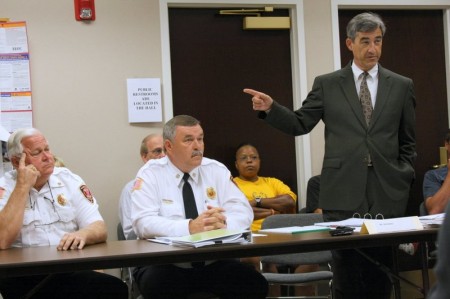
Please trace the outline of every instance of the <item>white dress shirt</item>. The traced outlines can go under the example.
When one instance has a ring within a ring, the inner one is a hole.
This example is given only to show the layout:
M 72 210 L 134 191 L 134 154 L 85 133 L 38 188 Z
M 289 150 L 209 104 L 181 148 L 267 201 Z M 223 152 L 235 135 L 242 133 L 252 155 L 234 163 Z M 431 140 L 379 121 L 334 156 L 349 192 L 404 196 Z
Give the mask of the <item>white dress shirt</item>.
M 141 239 L 149 238 L 155 236 L 178 236 L 189 235 L 189 220 L 185 216 L 182 193 L 183 179 L 183 173 L 171 163 L 168 157 L 148 161 L 138 172 L 132 194 L 132 214 L 133 228 Z M 221 163 L 207 158 L 203 158 L 200 166 L 191 171 L 189 181 L 193 190 L 199 215 L 206 210 L 208 205 L 225 209 L 227 229 L 241 230 L 248 229 L 253 221 L 253 211 L 248 201 L 232 180 L 231 172 Z
M 23 224 L 20 234 L 11 247 L 22 247 L 39 246 L 58 245 L 64 234 L 76 231 L 96 221 L 103 219 L 98 210 L 98 204 L 81 178 L 66 168 L 62 167 L 55 167 L 53 173 L 46 184 L 38 191 L 33 188 L 30 191 L 24 213 Z M 3 209 L 16 185 L 16 170 L 12 170 L 0 179 L 0 190 L 3 189 L 0 196 L 0 210 Z

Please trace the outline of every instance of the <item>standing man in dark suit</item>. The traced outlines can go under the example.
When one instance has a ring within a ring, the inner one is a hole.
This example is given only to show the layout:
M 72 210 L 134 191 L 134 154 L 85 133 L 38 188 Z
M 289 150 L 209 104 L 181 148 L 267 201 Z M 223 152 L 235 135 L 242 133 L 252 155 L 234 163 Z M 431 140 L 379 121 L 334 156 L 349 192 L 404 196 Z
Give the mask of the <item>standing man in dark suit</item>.
M 386 218 L 403 216 L 405 212 L 410 188 L 414 175 L 413 162 L 415 158 L 415 98 L 412 80 L 385 69 L 378 62 L 381 55 L 383 37 L 386 31 L 385 25 L 378 15 L 371 13 L 363 13 L 354 17 L 347 26 L 346 46 L 353 52 L 353 60 L 343 69 L 317 77 L 310 92 L 300 109 L 292 111 L 274 101 L 269 95 L 250 89 L 243 90 L 252 96 L 253 109 L 259 111 L 259 117 L 274 127 L 286 133 L 297 136 L 309 133 L 321 119 L 325 125 L 325 152 L 322 169 L 319 200 L 326 222 L 349 218 L 356 214 L 372 218 L 381 213 Z M 337 298 L 389 298 L 391 287 L 388 277 L 360 255 L 353 250 L 338 250 L 333 252 L 334 284 Z M 370 248 L 363 250 L 377 260 L 388 265 L 391 261 L 390 248 Z

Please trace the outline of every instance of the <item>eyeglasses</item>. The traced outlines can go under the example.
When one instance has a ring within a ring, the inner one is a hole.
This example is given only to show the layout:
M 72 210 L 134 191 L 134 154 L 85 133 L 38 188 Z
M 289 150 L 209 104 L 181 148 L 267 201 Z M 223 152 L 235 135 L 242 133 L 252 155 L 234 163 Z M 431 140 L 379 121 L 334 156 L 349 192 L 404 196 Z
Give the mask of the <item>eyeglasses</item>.
M 255 155 L 251 156 L 243 156 L 236 158 L 239 160 L 237 161 L 243 162 L 247 161 L 249 158 L 251 161 L 255 161 L 259 160 L 259 156 Z
M 163 148 L 157 148 L 149 152 L 152 153 L 154 155 L 159 155 L 163 152 Z
M 51 188 L 48 182 L 47 182 L 50 192 L 51 198 L 45 197 L 44 195 L 44 199 L 49 201 L 52 205 L 54 213 L 56 214 L 58 219 L 49 223 L 38 224 L 34 224 L 35 228 L 40 228 L 55 224 L 56 223 L 61 221 L 62 220 L 59 213 L 57 209 L 56 210 L 55 201 L 52 192 Z M 29 195 L 30 206 L 32 210 L 35 210 L 36 202 L 37 201 L 32 202 L 30 194 Z

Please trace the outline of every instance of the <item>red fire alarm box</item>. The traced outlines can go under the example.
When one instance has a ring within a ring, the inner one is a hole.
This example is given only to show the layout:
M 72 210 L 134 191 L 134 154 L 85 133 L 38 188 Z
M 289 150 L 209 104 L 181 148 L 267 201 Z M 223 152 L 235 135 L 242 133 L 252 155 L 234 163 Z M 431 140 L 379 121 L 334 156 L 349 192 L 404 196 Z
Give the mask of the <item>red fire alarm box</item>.
M 74 0 L 75 10 L 75 17 L 77 21 L 91 21 L 95 20 L 95 7 L 94 0 Z

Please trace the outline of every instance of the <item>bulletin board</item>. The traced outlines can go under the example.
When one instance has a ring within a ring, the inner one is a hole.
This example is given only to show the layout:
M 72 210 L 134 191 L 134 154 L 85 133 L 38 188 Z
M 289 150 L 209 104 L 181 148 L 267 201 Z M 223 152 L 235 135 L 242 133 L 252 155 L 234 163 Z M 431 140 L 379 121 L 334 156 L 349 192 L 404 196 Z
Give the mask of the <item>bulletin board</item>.
M 6 22 L 0 23 L 0 106 L 1 110 L 0 115 L 0 125 L 10 133 L 19 128 L 34 126 L 33 125 L 31 78 L 30 73 L 30 63 L 26 22 Z

